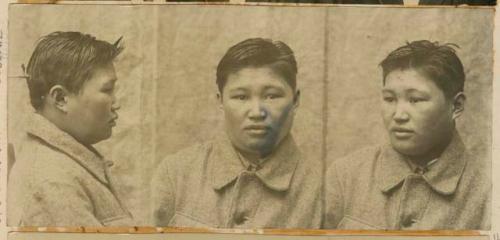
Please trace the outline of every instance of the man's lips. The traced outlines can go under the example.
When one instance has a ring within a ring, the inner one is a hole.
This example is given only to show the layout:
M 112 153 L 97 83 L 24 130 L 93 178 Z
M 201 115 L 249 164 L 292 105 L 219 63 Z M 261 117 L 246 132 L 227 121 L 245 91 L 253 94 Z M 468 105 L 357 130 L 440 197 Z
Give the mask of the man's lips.
M 397 137 L 395 138 L 400 138 L 402 139 L 411 137 L 415 132 L 412 130 L 408 128 L 398 127 L 394 127 L 389 130 Z
M 252 135 L 258 135 L 256 136 L 264 135 L 268 133 L 270 129 L 271 128 L 265 125 L 250 125 L 245 127 L 244 126 L 244 130 L 251 134 Z
M 116 127 L 116 121 L 118 118 L 118 116 L 113 117 L 110 121 L 109 120 L 110 125 L 114 127 L 115 125 Z
M 392 126 L 391 131 L 396 132 L 414 132 L 413 130 L 409 128 L 399 127 L 393 127 Z

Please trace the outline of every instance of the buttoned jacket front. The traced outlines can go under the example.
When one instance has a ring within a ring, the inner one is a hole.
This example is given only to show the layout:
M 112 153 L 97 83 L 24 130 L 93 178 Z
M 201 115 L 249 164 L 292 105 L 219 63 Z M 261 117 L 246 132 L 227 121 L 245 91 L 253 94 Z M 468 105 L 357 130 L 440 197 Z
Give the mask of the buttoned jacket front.
M 429 230 L 453 229 L 458 230 L 471 229 L 490 230 L 491 179 L 486 160 L 476 158 L 469 154 L 459 136 L 456 132 L 449 145 L 439 158 L 431 165 L 426 168 L 416 168 L 410 164 L 408 159 L 394 150 L 390 145 L 366 148 L 334 162 L 327 171 L 325 187 L 326 191 L 325 202 L 326 207 L 324 228 L 355 229 Z
M 194 146 L 168 157 L 159 166 L 152 183 L 152 190 L 153 222 L 157 226 L 202 227 L 229 228 L 320 228 L 322 208 L 321 200 L 322 174 L 322 166 L 320 162 L 309 161 L 302 156 L 291 136 L 284 139 L 278 148 L 262 165 L 257 167 L 244 164 L 226 136 L 222 136 L 211 142 Z
M 108 172 L 109 162 L 104 160 L 100 154 L 94 149 L 88 148 L 78 142 L 68 134 L 59 129 L 49 121 L 35 113 L 31 120 L 24 140 L 16 153 L 16 160 L 10 173 L 8 183 L 8 226 L 133 226 L 131 215 L 121 203 L 114 190 L 112 179 Z

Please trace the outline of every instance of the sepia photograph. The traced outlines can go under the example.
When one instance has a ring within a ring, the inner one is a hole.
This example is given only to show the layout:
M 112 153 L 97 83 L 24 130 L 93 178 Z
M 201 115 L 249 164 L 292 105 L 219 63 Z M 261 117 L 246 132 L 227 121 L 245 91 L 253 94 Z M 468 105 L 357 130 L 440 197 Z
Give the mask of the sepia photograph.
M 12 227 L 182 227 L 201 229 L 303 229 L 346 230 L 490 230 L 492 211 L 493 44 L 494 8 L 308 6 L 168 5 L 92 5 L 10 4 L 9 9 L 7 112 L 8 138 L 7 226 Z

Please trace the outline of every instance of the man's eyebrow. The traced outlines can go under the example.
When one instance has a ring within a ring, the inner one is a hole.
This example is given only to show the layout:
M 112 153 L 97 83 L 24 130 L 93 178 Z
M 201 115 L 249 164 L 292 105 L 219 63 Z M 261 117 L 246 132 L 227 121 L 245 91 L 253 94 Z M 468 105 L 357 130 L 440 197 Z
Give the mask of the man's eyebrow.
M 102 83 L 102 86 L 105 87 L 111 86 L 115 85 L 115 84 L 118 79 L 116 78 L 111 78 L 107 80 Z
M 110 84 L 116 84 L 114 83 L 118 80 L 115 76 L 114 78 L 107 79 L 103 84 L 107 84 L 105 85 Z
M 247 91 L 247 88 L 241 87 L 236 87 L 238 88 L 230 89 L 229 90 L 230 92 L 237 91 Z
M 407 89 L 406 92 L 413 93 L 413 92 L 427 94 L 427 92 L 414 88 L 409 88 L 411 89 Z
M 265 85 L 264 88 L 264 90 L 271 89 L 276 89 L 280 90 L 283 88 L 279 85 L 274 85 L 268 84 L 270 85 Z
M 390 89 L 384 88 L 382 88 L 382 92 L 386 93 L 384 92 L 390 93 L 394 93 L 394 91 Z

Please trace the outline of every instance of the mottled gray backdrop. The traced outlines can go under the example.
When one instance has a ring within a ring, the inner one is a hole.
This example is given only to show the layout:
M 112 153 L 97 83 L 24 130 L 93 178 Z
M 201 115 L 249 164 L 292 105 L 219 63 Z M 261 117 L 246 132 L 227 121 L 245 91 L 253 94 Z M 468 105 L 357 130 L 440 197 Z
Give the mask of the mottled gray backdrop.
M 148 202 L 150 177 L 158 162 L 166 156 L 194 143 L 210 139 L 222 129 L 222 117 L 216 101 L 215 71 L 218 62 L 228 48 L 238 42 L 251 37 L 262 37 L 285 41 L 295 52 L 299 66 L 298 84 L 302 93 L 301 105 L 292 131 L 305 152 L 321 162 L 328 163 L 360 147 L 386 141 L 380 113 L 381 71 L 377 64 L 391 51 L 409 41 L 425 39 L 442 42 L 453 42 L 460 46 L 458 53 L 465 66 L 467 104 L 465 113 L 458 122 L 459 131 L 469 148 L 481 159 L 491 161 L 493 34 L 493 9 L 438 8 L 328 7 L 204 6 L 183 5 L 137 6 L 11 5 L 9 12 L 8 112 L 9 140 L 14 146 L 23 132 L 25 116 L 31 109 L 21 66 L 27 63 L 37 41 L 42 36 L 55 31 L 79 31 L 89 33 L 112 43 L 121 36 L 126 49 L 116 62 L 120 88 L 117 94 L 122 106 L 117 126 L 111 139 L 97 145 L 104 155 L 115 162 L 113 169 L 120 181 L 119 189 L 139 225 L 147 224 L 149 206 Z

